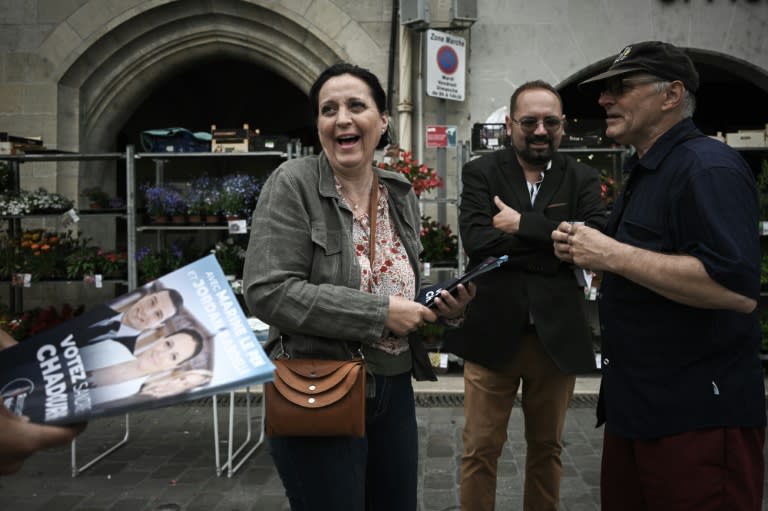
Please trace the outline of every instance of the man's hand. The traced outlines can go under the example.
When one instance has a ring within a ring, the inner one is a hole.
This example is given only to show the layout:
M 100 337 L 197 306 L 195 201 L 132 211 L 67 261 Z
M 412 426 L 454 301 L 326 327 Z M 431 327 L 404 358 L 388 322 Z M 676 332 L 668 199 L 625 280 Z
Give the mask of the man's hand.
M 30 423 L 26 417 L 17 416 L 11 412 L 0 401 L 0 475 L 10 474 L 19 470 L 27 458 L 39 450 L 67 443 L 71 441 L 75 436 L 85 429 L 86 423 L 69 426 L 53 426 Z M 0 350 L 16 345 L 17 341 L 4 331 L 0 329 Z
M 621 244 L 597 230 L 583 225 L 574 225 L 569 222 L 561 222 L 551 236 L 554 242 L 554 251 L 556 256 L 563 261 L 576 264 L 577 266 L 595 271 L 601 270 L 616 271 L 610 264 L 617 263 L 619 259 L 617 255 Z
M 498 196 L 494 196 L 494 202 L 500 211 L 493 218 L 493 225 L 495 228 L 510 234 L 516 234 L 519 230 L 520 220 L 521 216 L 519 212 L 505 204 Z

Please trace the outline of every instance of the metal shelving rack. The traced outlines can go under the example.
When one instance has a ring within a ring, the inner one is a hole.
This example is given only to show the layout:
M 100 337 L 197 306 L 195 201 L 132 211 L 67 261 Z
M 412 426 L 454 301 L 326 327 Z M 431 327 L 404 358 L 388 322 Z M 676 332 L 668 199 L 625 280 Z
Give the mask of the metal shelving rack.
M 126 161 L 126 187 L 127 193 L 125 214 L 107 213 L 111 216 L 119 216 L 125 218 L 127 223 L 127 235 L 126 248 L 128 254 L 135 253 L 135 236 L 131 234 L 135 231 L 135 197 L 132 192 L 134 179 L 132 171 L 132 166 L 127 164 L 132 158 L 130 146 L 125 153 L 65 153 L 49 152 L 37 154 L 2 155 L 0 161 L 9 161 L 11 167 L 12 189 L 18 192 L 20 188 L 20 167 L 22 163 L 30 162 L 103 161 Z M 75 477 L 108 455 L 126 444 L 130 435 L 129 415 L 125 414 L 125 429 L 122 439 L 117 442 L 81 466 L 77 465 L 77 438 L 71 442 L 71 465 L 72 477 Z M 108 281 L 118 283 L 127 284 L 129 292 L 136 288 L 136 271 L 134 258 L 129 257 L 127 261 L 127 281 Z M 22 288 L 12 285 L 10 304 L 13 310 L 23 308 Z M 8 233 L 12 236 L 21 234 L 21 221 L 23 217 L 8 217 L 10 224 Z M 27 215 L 33 217 L 43 215 Z
M 244 394 L 246 399 L 245 422 L 246 430 L 244 439 L 238 446 L 234 445 L 235 437 L 234 420 L 236 392 L 232 391 L 228 393 L 229 400 L 227 438 L 227 458 L 222 462 L 218 416 L 218 395 L 212 397 L 212 407 L 214 438 L 214 454 L 216 475 L 226 474 L 230 479 L 241 467 L 263 444 L 265 438 L 263 416 L 263 395 L 261 407 L 261 421 L 258 438 L 254 438 L 252 425 L 251 388 L 246 386 Z M 155 184 L 160 185 L 165 181 L 165 167 L 169 162 L 196 159 L 227 159 L 270 158 L 286 160 L 298 157 L 302 154 L 301 143 L 297 140 L 288 143 L 286 151 L 228 152 L 151 153 L 133 153 L 133 147 L 129 146 L 131 156 L 126 159 L 132 176 L 136 175 L 135 165 L 138 160 L 153 160 L 155 169 Z M 137 232 L 155 232 L 157 236 L 157 245 L 162 246 L 162 235 L 167 232 L 176 231 L 228 231 L 227 225 L 205 226 L 165 225 L 135 225 L 136 208 L 133 209 L 134 227 L 127 232 L 135 247 Z M 131 189 L 135 194 L 135 178 Z
M 118 216 L 126 219 L 126 246 L 128 254 L 136 254 L 136 232 L 153 230 L 159 232 L 169 230 L 226 230 L 228 226 L 138 226 L 136 219 L 136 161 L 142 159 L 152 159 L 155 163 L 157 183 L 161 183 L 164 176 L 164 166 L 167 161 L 196 158 L 231 159 L 262 157 L 290 159 L 301 155 L 301 145 L 297 141 L 288 145 L 287 151 L 208 153 L 136 153 L 133 145 L 127 146 L 125 152 L 105 153 L 76 153 L 50 152 L 35 154 L 0 155 L 0 161 L 9 161 L 11 168 L 12 189 L 18 191 L 20 187 L 20 166 L 24 162 L 103 161 L 125 161 L 126 197 L 126 213 L 105 213 L 111 216 Z M 259 438 L 253 441 L 251 419 L 250 388 L 245 388 L 248 404 L 246 411 L 247 430 L 245 439 L 239 447 L 233 447 L 235 392 L 229 392 L 229 406 L 228 449 L 226 461 L 221 463 L 218 421 L 217 396 L 213 396 L 213 412 L 216 473 L 220 475 L 225 472 L 230 478 L 252 454 L 262 445 L 264 440 L 263 421 Z M 77 438 L 71 442 L 71 477 L 75 477 L 127 443 L 130 436 L 130 424 L 129 415 L 125 413 L 125 429 L 121 439 L 82 465 L 78 466 L 77 455 Z M 127 280 L 107 281 L 127 285 L 129 292 L 137 288 L 137 269 L 134 257 L 127 257 Z M 15 235 L 20 233 L 23 216 L 2 217 L 9 222 L 9 234 Z M 21 288 L 11 287 L 11 306 L 17 308 L 22 305 Z M 26 215 L 30 217 L 45 215 Z

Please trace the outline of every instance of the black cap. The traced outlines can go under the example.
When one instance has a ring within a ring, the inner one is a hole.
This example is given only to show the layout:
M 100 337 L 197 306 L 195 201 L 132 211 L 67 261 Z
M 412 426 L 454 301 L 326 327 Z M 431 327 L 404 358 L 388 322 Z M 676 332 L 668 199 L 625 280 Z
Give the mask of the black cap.
M 699 85 L 699 77 L 692 61 L 683 50 L 671 44 L 659 41 L 647 41 L 630 45 L 621 50 L 611 65 L 608 70 L 578 84 L 579 91 L 588 91 L 601 84 L 603 80 L 628 73 L 645 72 L 671 81 L 680 80 L 688 91 L 696 92 Z

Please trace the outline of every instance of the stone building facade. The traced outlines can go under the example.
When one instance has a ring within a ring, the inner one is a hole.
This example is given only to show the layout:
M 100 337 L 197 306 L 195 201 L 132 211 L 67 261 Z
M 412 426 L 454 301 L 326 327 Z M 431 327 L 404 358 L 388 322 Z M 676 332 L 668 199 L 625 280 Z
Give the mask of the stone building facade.
M 153 91 L 180 72 L 221 57 L 266 70 L 306 93 L 321 68 L 343 59 L 372 69 L 392 92 L 393 115 L 411 110 L 410 148 L 432 165 L 436 160 L 435 151 L 423 148 L 423 126 L 444 123 L 457 126 L 460 140 L 469 140 L 471 127 L 507 104 L 514 87 L 530 79 L 544 79 L 564 90 L 609 64 L 615 53 L 627 43 L 651 39 L 664 40 L 688 48 L 694 59 L 727 77 L 748 82 L 768 96 L 768 0 L 477 0 L 477 21 L 469 28 L 454 31 L 449 25 L 451 0 L 429 0 L 432 28 L 450 30 L 466 39 L 466 99 L 462 102 L 439 100 L 420 91 L 423 32 L 399 31 L 396 0 L 0 0 L 0 130 L 22 136 L 41 136 L 47 148 L 86 153 L 121 151 L 115 135 Z M 99 163 L 25 163 L 21 186 L 29 190 L 41 186 L 75 198 L 83 187 L 99 181 Z M 455 154 L 449 154 L 443 171 L 451 184 L 459 166 Z M 404 54 L 398 50 L 405 40 L 412 48 Z M 448 196 L 456 192 L 449 183 Z

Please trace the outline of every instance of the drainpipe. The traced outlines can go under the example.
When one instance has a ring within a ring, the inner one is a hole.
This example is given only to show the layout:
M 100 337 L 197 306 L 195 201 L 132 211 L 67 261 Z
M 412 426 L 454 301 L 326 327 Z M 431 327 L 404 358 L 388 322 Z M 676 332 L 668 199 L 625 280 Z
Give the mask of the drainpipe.
M 400 24 L 399 73 L 399 92 L 398 113 L 399 127 L 398 131 L 400 148 L 409 151 L 413 150 L 412 137 L 412 113 L 413 109 L 412 98 L 412 35 L 410 29 Z
M 387 91 L 387 111 L 390 115 L 393 111 L 392 106 L 392 100 L 394 89 L 395 57 L 395 53 L 397 46 L 397 33 L 399 25 L 399 0 L 393 0 L 392 11 L 389 56 L 388 68 Z

